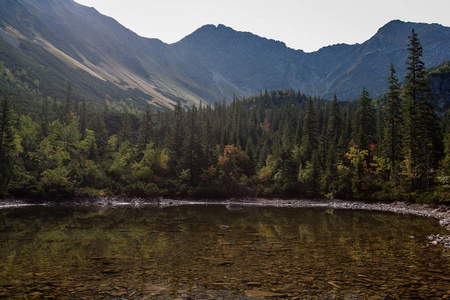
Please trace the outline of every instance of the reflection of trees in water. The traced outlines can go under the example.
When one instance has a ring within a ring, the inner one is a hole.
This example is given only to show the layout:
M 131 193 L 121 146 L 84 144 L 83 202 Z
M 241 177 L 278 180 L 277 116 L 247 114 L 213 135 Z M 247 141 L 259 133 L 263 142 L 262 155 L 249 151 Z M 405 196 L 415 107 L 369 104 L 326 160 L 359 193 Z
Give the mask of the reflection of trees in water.
M 0 279 L 0 285 L 13 278 L 26 281 L 26 273 L 35 272 L 50 281 L 57 277 L 68 280 L 73 278 L 94 284 L 90 278 L 96 277 L 97 282 L 108 283 L 115 278 L 128 284 L 142 284 L 141 289 L 162 289 L 166 293 L 176 294 L 178 290 L 189 295 L 203 288 L 207 290 L 211 288 L 249 289 L 243 282 L 253 282 L 261 288 L 277 286 L 277 281 L 286 284 L 287 277 L 296 286 L 308 287 L 312 277 L 317 286 L 333 287 L 325 281 L 344 280 L 342 276 L 361 278 L 387 277 L 399 279 L 402 275 L 412 276 L 415 269 L 426 270 L 428 263 L 421 255 L 436 260 L 443 266 L 450 267 L 450 262 L 439 255 L 430 257 L 430 249 L 425 249 L 425 241 L 418 239 L 408 239 L 412 235 L 425 237 L 430 232 L 436 232 L 438 225 L 426 219 L 371 212 L 307 209 L 252 208 L 236 211 L 230 211 L 218 206 L 210 207 L 191 207 L 95 210 L 91 209 L 45 208 L 22 210 L 0 211 Z M 229 230 L 221 229 L 220 224 L 229 226 Z M 407 265 L 416 265 L 414 270 Z

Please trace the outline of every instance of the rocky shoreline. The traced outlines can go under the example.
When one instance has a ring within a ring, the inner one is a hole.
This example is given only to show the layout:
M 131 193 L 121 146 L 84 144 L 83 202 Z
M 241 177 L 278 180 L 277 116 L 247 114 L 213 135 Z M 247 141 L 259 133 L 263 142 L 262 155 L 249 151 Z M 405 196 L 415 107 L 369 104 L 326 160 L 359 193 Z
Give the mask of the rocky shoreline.
M 440 224 L 444 227 L 450 230 L 450 206 L 442 204 L 423 204 L 404 202 L 400 201 L 394 202 L 370 202 L 332 199 L 269 199 L 261 198 L 239 199 L 234 198 L 220 201 L 214 200 L 196 200 L 174 199 L 161 198 L 157 199 L 129 198 L 104 197 L 104 198 L 67 201 L 39 201 L 41 202 L 12 199 L 0 199 L 0 209 L 5 208 L 9 208 L 31 206 L 73 206 L 112 207 L 129 206 L 134 207 L 153 206 L 164 207 L 188 205 L 225 205 L 231 209 L 250 207 L 276 207 L 309 208 L 342 209 L 358 210 L 381 211 L 407 215 L 412 215 L 438 219 Z
M 183 200 L 161 199 L 158 200 L 159 205 L 165 207 L 171 206 L 192 205 L 226 205 L 230 207 L 236 206 L 249 207 L 280 207 L 303 208 L 347 209 L 350 210 L 361 210 L 391 212 L 398 214 L 413 215 L 438 219 L 441 225 L 450 230 L 450 206 L 433 204 L 422 204 L 402 202 L 395 202 L 385 203 L 377 202 L 373 203 L 332 199 L 313 200 L 293 199 L 289 200 L 273 199 L 231 199 L 224 201 L 199 201 Z
M 262 198 L 242 199 L 230 199 L 221 201 L 211 200 L 187 200 L 160 198 L 151 200 L 139 198 L 106 198 L 70 201 L 46 202 L 40 202 L 10 199 L 6 199 L 0 200 L 0 209 L 30 206 L 72 206 L 113 207 L 128 206 L 135 207 L 152 206 L 165 207 L 189 205 L 224 205 L 231 209 L 236 209 L 248 207 L 276 207 L 299 208 L 315 208 L 336 209 L 361 210 L 391 212 L 396 214 L 413 215 L 430 218 L 438 219 L 440 224 L 450 231 L 450 206 L 442 204 L 423 204 L 403 202 L 399 201 L 395 202 L 369 202 L 332 199 L 319 199 L 315 200 L 303 199 L 266 199 Z

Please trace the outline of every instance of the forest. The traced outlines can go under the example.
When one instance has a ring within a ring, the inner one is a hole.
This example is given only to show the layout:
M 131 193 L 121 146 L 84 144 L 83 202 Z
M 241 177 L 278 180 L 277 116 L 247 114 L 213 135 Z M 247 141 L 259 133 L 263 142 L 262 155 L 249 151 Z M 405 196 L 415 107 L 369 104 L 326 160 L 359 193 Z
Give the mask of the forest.
M 324 100 L 291 90 L 265 91 L 253 96 L 230 101 L 220 100 L 214 104 L 186 107 L 179 101 L 173 110 L 142 111 L 124 103 L 111 103 L 107 101 L 100 107 L 72 98 L 72 84 L 67 85 L 66 97 L 61 100 L 38 96 L 27 108 L 20 96 L 25 89 L 27 95 L 38 95 L 39 80 L 28 85 L 19 80 L 23 72 L 13 73 L 0 64 L 0 77 L 10 83 L 19 82 L 21 88 L 16 87 L 12 97 L 7 87 L 3 89 L 0 112 L 0 197 L 56 199 L 114 196 L 153 198 L 162 197 L 220 199 L 233 197 L 326 198 L 375 200 L 399 200 L 423 202 L 450 202 L 450 139 L 448 112 L 436 112 L 433 94 L 426 78 L 427 74 L 422 58 L 422 46 L 413 29 L 408 45 L 407 76 L 399 80 L 392 65 L 386 83 L 389 88 L 386 94 L 376 99 L 371 98 L 368 91 L 363 87 L 359 101 Z M 449 69 L 448 63 L 440 67 Z

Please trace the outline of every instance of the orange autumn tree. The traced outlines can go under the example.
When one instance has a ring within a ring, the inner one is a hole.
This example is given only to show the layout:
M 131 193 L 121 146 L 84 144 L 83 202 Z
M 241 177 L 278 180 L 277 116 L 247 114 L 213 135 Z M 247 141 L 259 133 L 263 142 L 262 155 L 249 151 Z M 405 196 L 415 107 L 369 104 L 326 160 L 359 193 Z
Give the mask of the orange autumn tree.
M 218 168 L 220 171 L 220 180 L 226 190 L 235 190 L 239 188 L 239 181 L 242 175 L 249 175 L 250 167 L 250 159 L 246 154 L 233 144 L 231 145 L 226 145 L 224 148 L 223 155 L 219 155 L 218 160 Z

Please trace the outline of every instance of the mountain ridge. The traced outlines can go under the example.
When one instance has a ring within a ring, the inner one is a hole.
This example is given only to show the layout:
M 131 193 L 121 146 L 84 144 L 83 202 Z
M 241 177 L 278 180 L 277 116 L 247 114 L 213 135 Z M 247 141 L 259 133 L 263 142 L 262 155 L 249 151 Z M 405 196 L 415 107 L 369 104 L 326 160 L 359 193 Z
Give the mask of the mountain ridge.
M 62 82 L 71 82 L 78 97 L 90 99 L 95 102 L 123 99 L 142 107 L 149 104 L 155 107 L 172 107 L 178 99 L 186 105 L 215 102 L 219 99 L 229 99 L 254 94 L 266 89 L 271 90 L 292 89 L 331 100 L 335 94 L 344 101 L 357 99 L 363 86 L 375 97 L 386 91 L 390 62 L 394 64 L 400 79 L 406 72 L 407 43 L 412 27 L 416 29 L 424 49 L 424 59 L 427 68 L 435 67 L 450 59 L 450 28 L 437 24 L 416 23 L 394 20 L 387 23 L 365 42 L 360 44 L 337 44 L 324 47 L 314 52 L 306 52 L 290 48 L 283 42 L 261 37 L 249 32 L 236 31 L 222 24 L 202 26 L 176 43 L 167 44 L 157 39 L 144 38 L 131 31 L 112 18 L 101 14 L 97 10 L 79 4 L 71 0 L 3 0 L 0 5 L 0 47 L 4 50 L 0 54 L 0 61 L 5 61 L 8 67 L 44 69 L 40 78 L 49 95 L 62 98 L 66 86 Z

